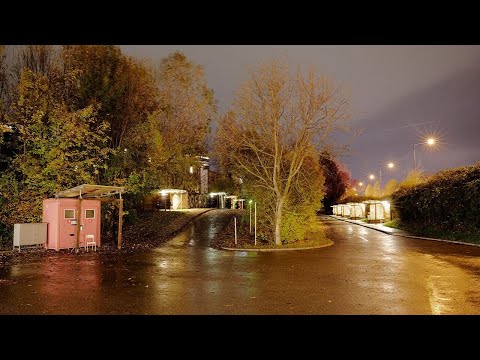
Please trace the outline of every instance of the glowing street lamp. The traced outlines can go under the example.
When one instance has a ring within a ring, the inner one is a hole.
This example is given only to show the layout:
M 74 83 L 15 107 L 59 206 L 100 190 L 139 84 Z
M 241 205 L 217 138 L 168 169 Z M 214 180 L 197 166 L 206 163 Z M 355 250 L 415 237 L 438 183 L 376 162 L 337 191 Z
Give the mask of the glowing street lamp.
M 363 186 L 363 182 L 359 182 L 358 184 L 359 186 Z
M 380 196 L 382 196 L 382 167 L 379 168 L 379 182 L 380 192 Z M 395 166 L 395 164 L 391 161 L 387 163 L 386 166 L 389 169 L 393 169 Z M 369 177 L 372 180 L 376 179 L 374 174 L 370 174 Z
M 425 139 L 425 141 L 419 143 L 413 144 L 413 152 L 414 166 L 414 170 L 416 170 L 417 169 L 416 162 L 415 146 L 418 145 L 422 145 L 433 146 L 436 144 L 437 140 L 437 139 L 433 137 L 428 137 L 430 138 Z

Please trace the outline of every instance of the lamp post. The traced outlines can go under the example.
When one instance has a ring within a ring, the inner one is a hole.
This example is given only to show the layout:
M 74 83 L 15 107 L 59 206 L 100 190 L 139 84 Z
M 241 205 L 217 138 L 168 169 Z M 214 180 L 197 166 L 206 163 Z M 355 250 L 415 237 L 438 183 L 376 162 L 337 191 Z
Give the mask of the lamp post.
M 413 154 L 414 166 L 414 170 L 418 169 L 417 168 L 416 163 L 416 159 L 415 146 L 423 144 L 424 145 L 432 146 L 436 144 L 436 139 L 432 137 L 428 138 L 424 141 L 420 143 L 417 143 L 413 144 Z
M 380 196 L 383 196 L 382 187 L 382 167 L 380 167 L 379 170 L 379 182 L 380 192 Z M 388 162 L 386 165 L 387 168 L 392 169 L 396 166 L 395 165 L 393 162 Z M 374 174 L 370 174 L 369 176 L 370 180 L 374 180 L 375 179 L 375 175 Z

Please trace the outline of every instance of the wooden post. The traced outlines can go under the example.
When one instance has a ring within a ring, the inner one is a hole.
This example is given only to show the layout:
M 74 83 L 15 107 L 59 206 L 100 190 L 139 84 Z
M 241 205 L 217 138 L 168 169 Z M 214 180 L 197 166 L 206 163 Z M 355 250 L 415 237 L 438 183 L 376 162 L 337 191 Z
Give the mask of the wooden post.
M 118 199 L 119 205 L 119 214 L 118 233 L 118 249 L 120 250 L 122 246 L 122 236 L 123 218 L 123 200 L 120 193 L 120 198 Z
M 254 229 L 254 244 L 257 245 L 257 240 L 256 242 L 257 234 L 257 210 L 256 203 L 255 201 L 254 212 L 254 222 L 255 220 Z
M 251 235 L 252 229 L 252 207 L 251 203 L 249 203 L 250 207 L 249 205 L 250 209 L 250 216 L 249 225 L 250 229 L 249 232 Z
M 81 192 L 78 200 L 77 219 L 76 235 L 75 244 L 75 253 L 78 253 L 79 251 L 79 245 L 80 231 L 81 221 L 82 209 L 81 207 L 82 203 Z
M 234 221 L 235 233 L 235 245 L 237 245 L 237 230 L 236 217 L 234 217 Z

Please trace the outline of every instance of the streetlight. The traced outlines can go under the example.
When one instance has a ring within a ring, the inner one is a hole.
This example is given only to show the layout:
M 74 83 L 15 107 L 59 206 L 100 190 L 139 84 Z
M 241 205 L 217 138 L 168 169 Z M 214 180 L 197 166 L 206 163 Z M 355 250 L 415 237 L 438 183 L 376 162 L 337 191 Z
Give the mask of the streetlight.
M 384 195 L 383 194 L 382 189 L 382 167 L 380 167 L 379 170 L 379 178 L 380 196 Z M 394 163 L 390 161 L 386 165 L 387 168 L 392 169 L 396 166 L 395 165 Z M 376 179 L 374 174 L 370 174 L 369 177 L 372 180 Z
M 437 140 L 433 137 L 429 137 L 424 141 L 419 143 L 413 144 L 413 154 L 414 166 L 414 170 L 418 169 L 417 168 L 416 163 L 416 159 L 415 146 L 423 144 L 424 145 L 433 146 L 435 145 Z

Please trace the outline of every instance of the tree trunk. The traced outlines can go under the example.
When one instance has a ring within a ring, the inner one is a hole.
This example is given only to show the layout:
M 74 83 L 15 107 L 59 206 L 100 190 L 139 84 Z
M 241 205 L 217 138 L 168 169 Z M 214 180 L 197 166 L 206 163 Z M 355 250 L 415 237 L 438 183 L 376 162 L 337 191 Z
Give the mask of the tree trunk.
M 276 245 L 280 245 L 282 244 L 281 239 L 280 228 L 281 230 L 281 220 L 284 201 L 284 200 L 285 199 L 281 198 L 277 200 L 275 215 L 275 243 Z

